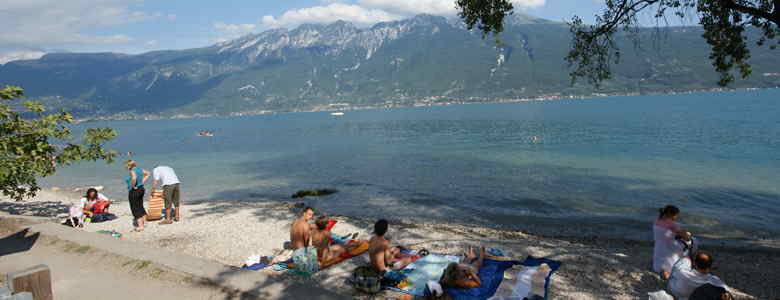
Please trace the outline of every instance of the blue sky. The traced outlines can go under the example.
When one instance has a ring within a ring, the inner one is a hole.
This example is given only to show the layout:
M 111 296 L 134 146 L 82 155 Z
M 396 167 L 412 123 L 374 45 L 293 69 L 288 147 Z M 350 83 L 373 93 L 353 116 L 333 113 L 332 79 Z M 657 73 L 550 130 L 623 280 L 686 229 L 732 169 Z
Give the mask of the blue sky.
M 277 27 L 294 27 L 302 23 L 329 23 L 342 18 L 359 26 L 369 26 L 378 22 L 400 19 L 423 13 L 447 16 L 454 15 L 454 0 L 291 0 L 281 1 L 257 0 L 3 0 L 0 10 L 0 51 L 0 63 L 15 59 L 39 57 L 47 52 L 71 51 L 78 52 L 105 52 L 140 53 L 154 50 L 202 47 L 250 33 L 258 32 Z M 588 21 L 601 7 L 600 0 L 513 0 L 517 11 L 544 18 L 560 21 L 567 20 L 577 13 Z

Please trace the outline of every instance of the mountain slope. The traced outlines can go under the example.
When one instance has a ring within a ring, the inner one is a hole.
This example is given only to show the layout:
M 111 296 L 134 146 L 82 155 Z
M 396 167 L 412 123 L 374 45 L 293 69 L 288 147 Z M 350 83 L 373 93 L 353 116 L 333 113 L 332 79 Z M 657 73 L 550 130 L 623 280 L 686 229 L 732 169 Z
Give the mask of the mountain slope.
M 175 51 L 159 51 L 136 55 L 106 53 L 88 54 L 49 54 L 37 60 L 10 62 L 0 68 L 0 84 L 23 85 L 29 96 L 41 98 L 49 105 L 69 109 L 79 116 L 205 114 L 225 114 L 248 111 L 287 111 L 317 109 L 328 107 L 406 105 L 452 101 L 479 101 L 547 96 L 590 95 L 594 93 L 644 93 L 716 88 L 717 77 L 707 57 L 709 49 L 701 37 L 702 29 L 693 27 L 672 28 L 661 38 L 653 38 L 653 29 L 641 33 L 647 42 L 645 48 L 635 49 L 629 42 L 619 41 L 624 51 L 621 64 L 615 66 L 615 78 L 598 90 L 585 84 L 570 85 L 564 58 L 569 48 L 569 31 L 565 24 L 519 15 L 509 20 L 499 46 L 491 39 L 483 40 L 479 33 L 467 31 L 459 21 L 425 15 L 405 20 L 378 24 L 370 28 L 360 29 L 344 21 L 326 25 L 303 25 L 293 30 L 276 29 L 203 48 Z M 765 48 L 752 48 L 754 75 L 748 79 L 738 81 L 733 87 L 775 87 L 780 85 L 780 54 Z

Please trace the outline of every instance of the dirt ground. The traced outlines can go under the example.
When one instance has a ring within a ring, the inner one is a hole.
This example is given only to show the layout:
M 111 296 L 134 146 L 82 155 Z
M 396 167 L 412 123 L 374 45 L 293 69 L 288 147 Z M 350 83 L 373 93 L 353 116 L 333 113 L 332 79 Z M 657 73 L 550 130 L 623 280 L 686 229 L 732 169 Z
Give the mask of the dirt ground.
M 0 218 L 0 274 L 7 274 L 41 264 L 49 266 L 52 275 L 54 299 L 61 300 L 106 299 L 192 299 L 213 300 L 242 299 L 240 294 L 201 284 L 192 279 L 169 271 L 148 261 L 133 260 L 51 237 L 31 234 L 23 228 L 30 223 L 21 220 Z

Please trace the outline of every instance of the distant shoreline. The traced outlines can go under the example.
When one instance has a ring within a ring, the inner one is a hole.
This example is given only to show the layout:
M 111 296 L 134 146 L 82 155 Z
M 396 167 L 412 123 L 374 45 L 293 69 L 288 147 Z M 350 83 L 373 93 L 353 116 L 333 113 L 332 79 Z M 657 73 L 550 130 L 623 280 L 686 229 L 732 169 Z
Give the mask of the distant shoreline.
M 442 102 L 416 102 L 410 105 L 360 106 L 318 106 L 306 109 L 280 110 L 254 110 L 224 113 L 202 113 L 162 115 L 146 114 L 127 116 L 116 114 L 105 117 L 75 119 L 73 123 L 81 123 L 107 121 L 116 121 L 139 120 L 148 121 L 205 118 L 228 118 L 232 117 L 295 113 L 314 112 L 352 111 L 367 110 L 422 107 L 496 103 L 542 102 L 549 101 L 572 100 L 581 100 L 599 98 L 624 97 L 654 95 L 670 95 L 721 92 L 753 91 L 779 89 L 779 86 L 767 88 L 717 88 L 676 91 L 638 93 L 640 92 L 624 93 L 593 93 L 589 95 L 560 95 L 550 94 L 536 97 L 524 98 L 487 98 L 471 97 L 466 100 L 453 100 Z

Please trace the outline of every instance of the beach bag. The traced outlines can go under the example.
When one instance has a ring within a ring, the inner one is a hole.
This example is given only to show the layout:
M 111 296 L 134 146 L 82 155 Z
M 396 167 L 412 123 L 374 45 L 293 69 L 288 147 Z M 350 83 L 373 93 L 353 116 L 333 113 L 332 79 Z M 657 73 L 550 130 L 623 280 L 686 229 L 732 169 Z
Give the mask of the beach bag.
M 375 294 L 381 291 L 381 277 L 379 273 L 371 266 L 362 266 L 355 269 L 352 274 L 348 281 L 356 290 L 366 293 L 371 294 Z
M 318 271 L 319 267 L 317 259 L 317 252 L 315 247 L 309 246 L 310 247 L 301 248 L 294 251 L 292 257 L 293 263 L 293 267 L 291 270 L 296 274 L 304 276 L 308 276 Z

